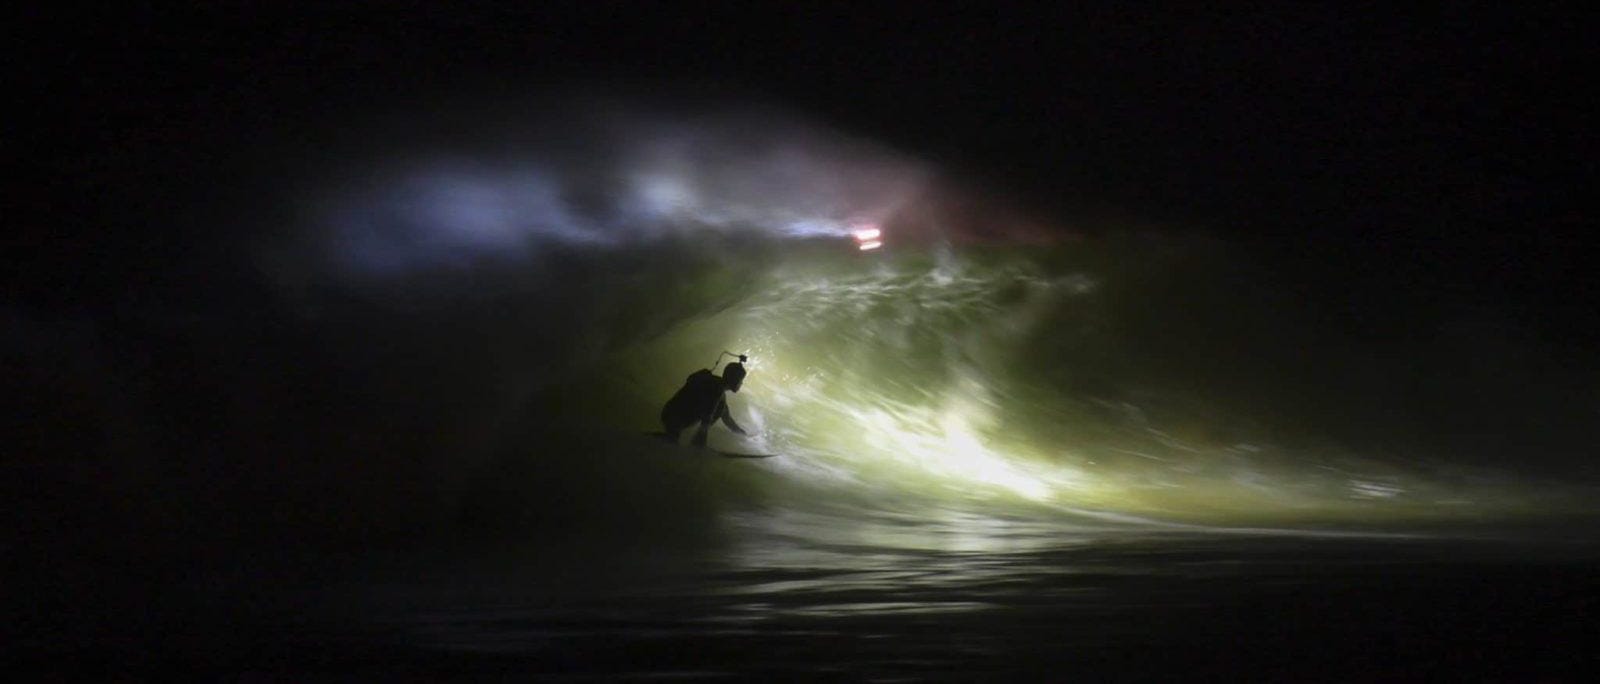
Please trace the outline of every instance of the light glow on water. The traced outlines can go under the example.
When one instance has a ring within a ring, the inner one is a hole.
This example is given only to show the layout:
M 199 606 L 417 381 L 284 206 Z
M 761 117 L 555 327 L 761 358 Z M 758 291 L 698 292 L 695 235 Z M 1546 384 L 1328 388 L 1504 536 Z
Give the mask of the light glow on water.
M 956 406 L 937 411 L 915 411 L 892 414 L 882 409 L 860 411 L 854 416 L 862 428 L 862 440 L 867 446 L 929 473 L 943 477 L 1005 488 L 1033 500 L 1047 500 L 1053 489 L 1041 479 L 1023 472 L 1006 459 L 990 450 L 975 429 L 972 416 Z
M 1051 509 L 1080 520 L 1120 524 L 1162 523 L 1234 526 L 1301 525 L 1333 520 L 1379 523 L 1529 508 L 1539 503 L 1492 479 L 1475 486 L 1332 445 L 1286 445 L 1237 421 L 1229 431 L 1215 427 L 1228 419 L 1204 404 L 1156 392 L 1129 393 L 1113 401 L 1078 394 L 1070 384 L 1013 370 L 1033 336 L 1044 332 L 1053 343 L 1074 343 L 1050 316 L 1056 310 L 1095 306 L 1099 280 L 1079 272 L 1049 274 L 1020 264 L 983 264 L 955 258 L 922 258 L 903 249 L 862 269 L 859 261 L 796 261 L 775 269 L 738 304 L 684 325 L 649 351 L 658 358 L 641 357 L 641 378 L 709 349 L 732 345 L 750 352 L 750 375 L 731 408 L 759 433 L 752 438 L 724 437 L 728 449 L 778 454 L 780 458 L 747 465 L 801 488 L 804 500 L 839 496 L 883 510 L 906 511 L 953 506 L 995 514 L 1029 516 Z

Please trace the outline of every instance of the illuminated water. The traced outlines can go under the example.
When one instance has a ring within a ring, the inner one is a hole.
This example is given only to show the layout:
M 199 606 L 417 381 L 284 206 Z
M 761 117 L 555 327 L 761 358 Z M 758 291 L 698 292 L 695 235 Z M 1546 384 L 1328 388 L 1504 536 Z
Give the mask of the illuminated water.
M 1228 377 L 1264 371 L 1238 363 L 1197 387 L 1193 369 L 1229 363 L 1199 355 L 1220 345 L 1214 338 L 1185 359 L 1182 338 L 1198 329 L 1160 319 L 1173 314 L 1215 318 L 1198 330 L 1246 348 L 1280 344 L 1248 339 L 1248 329 L 1278 312 L 1247 310 L 1260 304 L 1224 299 L 1212 311 L 1173 310 L 1188 302 L 1163 302 L 1160 271 L 1187 267 L 1238 269 L 1248 266 L 1217 261 L 1205 244 L 1177 246 L 1200 253 L 1163 257 L 1160 249 L 1097 244 L 1052 250 L 909 249 L 898 255 L 841 254 L 826 247 L 794 248 L 743 279 L 722 284 L 715 307 L 678 318 L 661 333 L 621 342 L 586 362 L 581 386 L 561 385 L 557 422 L 600 432 L 650 429 L 661 397 L 668 396 L 689 370 L 709 365 L 723 348 L 750 355 L 747 388 L 731 400 L 758 436 L 746 440 L 717 430 L 714 442 L 732 450 L 778 453 L 784 458 L 743 465 L 766 498 L 800 506 L 821 500 L 914 514 L 924 508 L 1032 518 L 1232 526 L 1393 526 L 1584 510 L 1584 489 L 1476 465 L 1448 444 L 1427 442 L 1427 426 L 1410 426 L 1414 437 L 1351 438 L 1348 423 L 1358 421 L 1370 398 L 1337 387 L 1314 388 L 1322 402 L 1347 401 L 1359 419 L 1296 415 L 1271 401 L 1288 391 L 1268 377 Z M 1151 346 L 1140 338 L 1153 319 L 1159 334 L 1178 339 L 1179 358 L 1150 361 Z M 1304 366 L 1339 365 L 1337 341 L 1303 349 Z M 633 450 L 608 436 L 594 437 L 609 448 Z
M 1323 384 L 1316 401 L 1259 350 L 1288 346 L 1326 378 L 1371 361 L 1379 378 L 1406 365 L 1293 334 L 1302 316 L 1261 294 L 1275 282 L 1247 259 L 1216 244 L 1165 239 L 1030 247 L 922 245 L 865 254 L 835 242 L 727 243 L 576 252 L 530 279 L 517 271 L 474 275 L 485 295 L 438 298 L 455 280 L 365 284 L 366 296 L 320 303 L 309 344 L 349 385 L 308 404 L 272 370 L 249 380 L 252 413 L 229 429 L 250 439 L 195 456 L 188 475 L 145 476 L 143 491 L 187 492 L 143 523 L 77 512 L 116 540 L 75 574 L 38 571 L 39 582 L 61 590 L 26 606 L 14 637 L 39 656 L 222 676 L 538 676 L 582 679 L 781 676 L 894 679 L 1254 673 L 1265 680 L 1320 678 L 1462 666 L 1461 652 L 1493 652 L 1486 674 L 1563 676 L 1585 668 L 1593 651 L 1563 643 L 1595 599 L 1591 484 L 1468 453 L 1407 416 L 1384 424 L 1382 398 L 1361 385 Z M 722 460 L 645 438 L 665 397 L 723 350 L 749 354 L 751 375 L 731 405 L 754 438 L 715 431 L 713 445 L 779 455 L 762 461 Z M 87 634 L 79 651 L 35 636 L 63 624 Z M 198 552 L 149 552 L 171 530 Z M 137 582 L 111 569 L 146 562 Z M 107 616 L 84 628 L 77 617 L 103 609 Z
M 404 564 L 373 562 L 336 591 L 346 612 L 333 620 L 333 666 L 363 671 L 394 660 L 453 674 L 510 671 L 578 677 L 827 677 L 897 679 L 1252 672 L 1264 678 L 1336 678 L 1380 671 L 1408 674 L 1460 666 L 1460 649 L 1501 649 L 1484 673 L 1565 675 L 1588 659 L 1560 641 L 1583 622 L 1573 607 L 1594 597 L 1590 528 L 1560 523 L 1586 511 L 1585 487 L 1483 466 L 1433 450 L 1363 452 L 1313 428 L 1304 434 L 1244 412 L 1255 405 L 1234 386 L 1193 389 L 1139 366 L 1127 308 L 1154 290 L 1140 281 L 1171 264 L 1126 264 L 1124 254 L 931 249 L 865 258 L 823 244 L 686 279 L 715 305 L 674 315 L 651 336 L 607 336 L 607 326 L 649 325 L 620 316 L 587 329 L 602 347 L 570 372 L 581 381 L 556 383 L 525 395 L 531 423 L 505 428 L 491 472 L 463 495 L 466 525 L 490 540 Z M 723 349 L 750 354 L 751 375 L 733 403 L 752 440 L 717 431 L 713 445 L 780 455 L 765 461 L 724 461 L 639 438 L 686 371 L 708 364 Z M 1477 625 L 1517 622 L 1514 634 Z

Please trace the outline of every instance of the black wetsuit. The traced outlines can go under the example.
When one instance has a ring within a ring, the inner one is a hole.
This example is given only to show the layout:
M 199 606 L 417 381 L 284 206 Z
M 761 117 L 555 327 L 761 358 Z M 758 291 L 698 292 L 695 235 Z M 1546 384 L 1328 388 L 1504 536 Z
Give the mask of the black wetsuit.
M 697 445 L 705 445 L 708 428 L 718 420 L 722 420 L 730 429 L 743 434 L 743 429 L 734 421 L 729 413 L 724 395 L 727 386 L 723 378 L 717 376 L 707 369 L 701 369 L 688 376 L 685 383 L 664 406 L 660 416 L 666 437 L 675 442 L 682 431 L 698 422 L 700 426 L 692 442 Z

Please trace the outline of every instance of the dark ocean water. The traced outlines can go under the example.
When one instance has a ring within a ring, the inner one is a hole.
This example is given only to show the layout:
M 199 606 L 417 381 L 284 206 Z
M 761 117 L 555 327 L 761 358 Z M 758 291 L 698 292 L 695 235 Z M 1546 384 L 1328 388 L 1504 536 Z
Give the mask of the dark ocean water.
M 1427 679 L 1583 681 L 1596 664 L 1593 614 L 1600 599 L 1600 557 L 1591 541 L 1525 541 L 1150 532 L 1133 529 L 1072 533 L 1034 522 L 989 520 L 982 535 L 943 549 L 821 542 L 784 533 L 737 535 L 711 553 L 689 557 L 641 545 L 632 553 L 579 553 L 552 561 L 549 548 L 371 550 L 308 561 L 261 560 L 247 568 L 207 569 L 162 592 L 101 604 L 115 609 L 89 630 L 82 621 L 57 626 L 63 615 L 29 616 L 27 637 L 11 643 L 19 672 L 141 678 L 176 675 L 220 681 L 493 680 L 814 679 L 856 681 L 1095 678 L 1296 681 Z M 961 537 L 952 528 L 899 521 L 889 535 Z

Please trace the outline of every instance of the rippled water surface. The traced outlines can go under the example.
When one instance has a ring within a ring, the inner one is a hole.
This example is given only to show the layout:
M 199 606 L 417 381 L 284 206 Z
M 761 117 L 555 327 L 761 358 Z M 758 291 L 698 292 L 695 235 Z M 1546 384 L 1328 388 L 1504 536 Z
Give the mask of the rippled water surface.
M 463 552 L 446 559 L 383 562 L 376 573 L 356 572 L 325 592 L 321 605 L 346 605 L 348 614 L 325 613 L 291 641 L 292 662 L 340 672 L 419 671 L 450 677 L 488 677 L 509 672 L 572 679 L 788 676 L 889 681 L 997 676 L 1045 679 L 1066 674 L 1130 677 L 1233 673 L 1256 679 L 1325 679 L 1380 672 L 1410 675 L 1460 668 L 1471 649 L 1497 649 L 1482 662 L 1490 673 L 1567 676 L 1594 659 L 1571 645 L 1588 636 L 1586 612 L 1599 596 L 1592 571 L 1600 568 L 1593 543 L 1551 537 L 1540 543 L 1420 532 L 1408 534 L 1286 533 L 1261 530 L 1198 531 L 1106 525 L 1065 529 L 1060 525 L 950 511 L 938 520 L 886 515 L 851 522 L 824 512 L 766 511 L 733 515 L 723 544 L 708 555 L 667 559 L 651 551 L 553 575 L 551 558 L 512 550 Z

